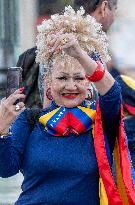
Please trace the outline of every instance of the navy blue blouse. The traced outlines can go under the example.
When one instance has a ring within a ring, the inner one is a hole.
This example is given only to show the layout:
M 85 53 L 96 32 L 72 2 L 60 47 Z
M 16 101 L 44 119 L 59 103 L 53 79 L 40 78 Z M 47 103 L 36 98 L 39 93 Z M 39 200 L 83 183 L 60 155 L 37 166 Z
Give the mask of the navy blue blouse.
M 25 177 L 22 186 L 22 192 L 15 205 L 35 205 L 33 204 L 52 205 L 99 205 L 99 173 L 94 148 L 92 133 L 89 131 L 78 136 L 71 134 L 67 137 L 55 137 L 47 133 L 39 122 L 30 134 L 30 128 L 26 116 L 26 109 L 17 119 L 13 125 L 12 130 L 13 135 L 0 140 L 0 177 L 9 177 L 21 171 Z M 120 89 L 116 81 L 107 94 L 99 97 L 100 101 L 100 106 L 102 111 L 103 125 L 109 139 L 111 147 L 114 140 L 110 138 L 118 121 L 117 120 L 121 102 L 121 96 Z M 43 110 L 44 115 L 48 110 Z

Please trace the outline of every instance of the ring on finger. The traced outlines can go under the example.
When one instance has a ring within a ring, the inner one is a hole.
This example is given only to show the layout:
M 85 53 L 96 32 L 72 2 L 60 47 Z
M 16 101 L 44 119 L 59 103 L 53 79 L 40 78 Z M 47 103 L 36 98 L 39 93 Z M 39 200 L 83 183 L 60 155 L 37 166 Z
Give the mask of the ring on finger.
M 69 39 L 66 37 L 61 40 L 61 45 L 66 45 L 64 44 L 68 43 Z
M 17 111 L 21 110 L 21 108 L 17 103 L 15 106 L 15 111 Z

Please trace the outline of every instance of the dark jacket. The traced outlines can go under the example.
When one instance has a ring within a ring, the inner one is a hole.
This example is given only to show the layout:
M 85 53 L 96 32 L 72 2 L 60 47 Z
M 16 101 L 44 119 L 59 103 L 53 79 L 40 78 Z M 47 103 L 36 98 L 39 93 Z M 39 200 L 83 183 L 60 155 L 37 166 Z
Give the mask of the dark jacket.
M 42 105 L 39 93 L 38 84 L 39 67 L 39 63 L 38 65 L 35 61 L 36 52 L 35 54 L 36 48 L 37 47 L 32 47 L 34 48 L 29 49 L 19 56 L 19 61 L 18 59 L 17 65 L 18 67 L 22 67 L 23 71 L 22 74 L 22 86 L 26 87 L 25 88 L 25 94 L 27 95 L 25 101 L 26 106 L 29 107 L 42 107 Z

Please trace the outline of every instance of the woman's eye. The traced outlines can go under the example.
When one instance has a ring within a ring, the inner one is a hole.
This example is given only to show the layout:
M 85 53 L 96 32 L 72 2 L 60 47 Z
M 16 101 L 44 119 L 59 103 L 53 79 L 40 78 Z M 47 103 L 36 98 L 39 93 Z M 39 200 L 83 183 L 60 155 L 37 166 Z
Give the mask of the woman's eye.
M 75 80 L 80 81 L 84 80 L 86 78 L 81 77 L 77 77 L 76 79 L 75 77 Z
M 56 79 L 63 80 L 67 80 L 67 77 L 62 76 L 64 77 L 59 77 Z

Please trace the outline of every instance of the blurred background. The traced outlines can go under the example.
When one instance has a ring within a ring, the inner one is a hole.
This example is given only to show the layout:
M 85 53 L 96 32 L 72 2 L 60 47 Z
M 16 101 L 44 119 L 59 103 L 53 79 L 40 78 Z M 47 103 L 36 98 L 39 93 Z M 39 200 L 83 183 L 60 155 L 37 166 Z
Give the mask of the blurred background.
M 6 71 L 9 66 L 15 66 L 18 58 L 21 53 L 27 49 L 32 47 L 35 45 L 36 37 L 37 32 L 36 27 L 41 23 L 43 19 L 47 19 L 52 14 L 61 11 L 65 5 L 73 5 L 74 0 L 0 0 L 0 99 L 5 95 Z M 126 74 L 130 76 L 135 79 L 135 19 L 135 0 L 118 0 L 118 6 L 117 17 L 108 34 L 110 45 L 110 49 L 112 56 L 113 61 L 113 65 L 109 63 L 108 68 L 113 67 L 117 69 L 120 73 Z M 0 205 L 4 205 L 13 204 L 21 191 L 19 187 L 23 178 L 21 174 L 15 176 L 8 179 L 0 179 Z

